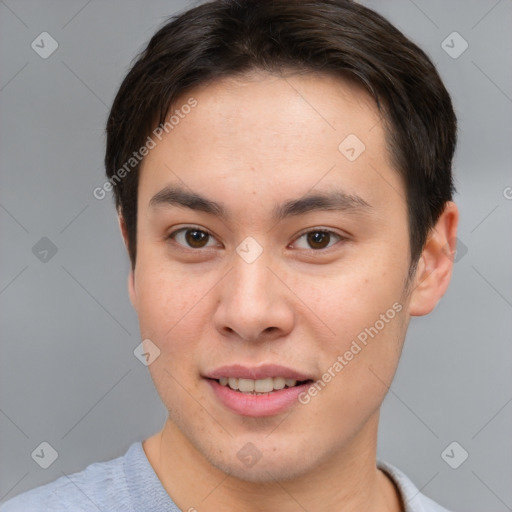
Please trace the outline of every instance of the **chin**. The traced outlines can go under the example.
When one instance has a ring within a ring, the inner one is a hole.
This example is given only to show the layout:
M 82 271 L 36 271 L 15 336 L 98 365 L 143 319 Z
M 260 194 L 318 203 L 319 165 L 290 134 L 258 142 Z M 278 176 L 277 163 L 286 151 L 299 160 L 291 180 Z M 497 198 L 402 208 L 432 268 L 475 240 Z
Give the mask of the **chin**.
M 278 464 L 266 464 L 261 466 L 258 464 L 248 469 L 236 464 L 227 464 L 217 465 L 217 469 L 219 469 L 232 477 L 242 481 L 257 484 L 275 484 L 276 481 L 281 481 L 292 480 L 302 476 L 309 472 L 308 468 L 295 465 L 285 466 Z
M 258 484 L 272 484 L 278 481 L 292 480 L 309 473 L 313 470 L 315 464 L 311 457 L 306 457 L 302 453 L 300 457 L 294 456 L 287 457 L 286 455 L 276 450 L 269 449 L 268 452 L 259 452 L 248 443 L 246 446 L 245 452 L 241 450 L 232 452 L 232 457 L 228 460 L 224 457 L 220 458 L 210 454 L 204 454 L 209 463 L 224 473 L 242 481 Z M 254 459 L 250 461 L 252 451 Z M 243 462 L 244 458 L 247 458 L 247 463 Z M 298 449 L 293 452 L 297 453 Z

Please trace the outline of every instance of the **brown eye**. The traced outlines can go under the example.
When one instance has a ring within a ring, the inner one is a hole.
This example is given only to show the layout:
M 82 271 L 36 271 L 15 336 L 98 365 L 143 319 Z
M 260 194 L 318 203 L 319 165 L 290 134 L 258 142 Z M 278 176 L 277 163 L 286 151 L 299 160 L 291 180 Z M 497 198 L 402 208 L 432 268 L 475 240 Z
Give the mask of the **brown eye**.
M 321 231 L 307 233 L 307 241 L 312 249 L 322 249 L 328 246 L 330 241 L 330 233 Z
M 204 247 L 207 243 L 209 238 L 208 234 L 202 231 L 196 230 L 187 230 L 185 236 L 187 243 L 192 247 L 196 248 L 200 248 Z
M 303 234 L 297 238 L 293 245 L 300 249 L 313 250 L 319 250 L 326 249 L 340 241 L 346 240 L 346 238 L 333 232 L 328 230 L 316 229 Z
M 208 232 L 194 228 L 182 228 L 172 233 L 169 237 L 175 240 L 179 244 L 186 247 L 194 249 L 200 249 L 211 245 L 214 240 Z

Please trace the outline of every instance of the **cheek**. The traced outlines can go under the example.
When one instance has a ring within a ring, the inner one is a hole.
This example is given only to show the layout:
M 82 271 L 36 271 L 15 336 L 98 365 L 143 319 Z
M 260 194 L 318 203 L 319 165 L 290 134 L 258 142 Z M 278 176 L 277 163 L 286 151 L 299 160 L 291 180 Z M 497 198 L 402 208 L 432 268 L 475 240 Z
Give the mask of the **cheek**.
M 139 274 L 136 279 L 137 293 L 137 309 L 142 339 L 149 338 L 160 349 L 160 354 L 148 368 L 158 393 L 174 419 L 178 420 L 184 410 L 190 409 L 189 396 L 185 389 L 197 394 L 196 384 L 197 374 L 197 347 L 205 337 L 204 330 L 208 314 L 205 309 L 207 302 L 201 300 L 212 286 L 200 279 L 193 278 L 182 271 L 166 267 L 148 266 L 147 272 L 142 265 L 138 268 Z
M 358 425 L 363 423 L 380 405 L 392 381 L 399 359 L 406 331 L 406 306 L 401 302 L 402 284 L 401 275 L 379 277 L 381 272 L 371 268 L 356 275 L 352 273 L 324 283 L 329 289 L 316 285 L 308 288 L 314 313 L 324 321 L 333 332 L 315 340 L 322 373 L 320 381 L 310 397 L 304 397 L 304 401 L 311 400 L 311 416 L 322 415 L 325 404 L 332 404 L 323 435 L 328 437 L 333 430 L 341 433 L 340 425 Z
M 389 325 L 396 324 L 397 310 L 406 308 L 402 305 L 406 271 L 405 265 L 386 264 L 383 258 L 365 263 L 361 261 L 354 265 L 348 265 L 324 277 L 312 276 L 301 279 L 297 284 L 300 296 L 307 298 L 305 302 L 312 312 L 329 327 L 330 335 L 326 336 L 325 344 L 332 350 L 341 350 L 362 332 L 376 324 L 380 331 L 388 330 Z
M 301 295 L 308 298 L 308 303 L 315 315 L 328 325 L 329 331 L 319 339 L 318 330 L 309 332 L 316 343 L 316 349 L 323 374 L 321 380 L 328 383 L 325 389 L 318 393 L 325 398 L 316 403 L 336 403 L 344 413 L 333 414 L 333 421 L 341 421 L 343 415 L 353 415 L 362 418 L 372 413 L 380 404 L 395 373 L 403 343 L 406 326 L 405 314 L 406 308 L 402 295 L 407 266 L 405 261 L 399 263 L 390 256 L 385 257 L 385 251 L 381 251 L 378 258 L 369 257 L 365 262 L 361 257 L 356 264 L 345 265 L 336 272 L 321 280 L 312 278 L 302 281 Z M 310 327 L 315 319 L 311 316 Z
M 207 277 L 200 279 L 191 276 L 181 270 L 165 267 L 154 266 L 147 270 L 141 265 L 136 276 L 137 304 L 137 311 L 142 335 L 153 340 L 163 352 L 171 354 L 182 351 L 184 346 L 189 348 L 201 338 L 199 332 L 205 324 L 206 306 L 208 301 L 202 300 L 213 285 Z

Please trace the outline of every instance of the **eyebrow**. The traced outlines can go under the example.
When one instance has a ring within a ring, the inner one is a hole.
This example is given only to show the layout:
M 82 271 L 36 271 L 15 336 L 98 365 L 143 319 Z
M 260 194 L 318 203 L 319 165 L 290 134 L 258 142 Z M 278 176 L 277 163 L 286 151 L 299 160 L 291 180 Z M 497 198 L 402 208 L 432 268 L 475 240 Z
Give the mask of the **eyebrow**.
M 274 209 L 274 216 L 275 220 L 281 220 L 290 216 L 302 215 L 313 211 L 322 210 L 332 210 L 353 213 L 363 213 L 372 209 L 371 205 L 359 196 L 348 194 L 339 190 L 335 190 L 330 192 L 308 194 L 297 199 L 288 201 L 281 205 L 277 205 Z
M 276 205 L 273 210 L 273 220 L 279 221 L 289 217 L 303 215 L 313 211 L 326 210 L 332 210 L 353 213 L 364 213 L 372 209 L 372 206 L 361 197 L 338 190 L 328 192 L 309 193 L 297 199 L 287 201 L 280 205 Z M 170 206 L 182 207 L 200 211 L 226 219 L 230 217 L 224 205 L 207 198 L 195 192 L 187 190 L 178 186 L 167 186 L 153 196 L 149 203 L 150 208 Z
M 227 214 L 226 209 L 220 204 L 196 193 L 176 186 L 167 186 L 152 197 L 149 203 L 150 208 L 154 208 L 164 206 L 172 206 L 183 207 L 204 212 L 221 217 L 226 218 Z

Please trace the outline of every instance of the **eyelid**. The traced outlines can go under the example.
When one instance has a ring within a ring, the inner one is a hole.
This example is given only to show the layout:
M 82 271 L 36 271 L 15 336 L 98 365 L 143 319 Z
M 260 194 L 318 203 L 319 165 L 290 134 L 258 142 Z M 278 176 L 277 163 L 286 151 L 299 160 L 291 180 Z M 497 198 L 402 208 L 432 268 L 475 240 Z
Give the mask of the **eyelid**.
M 179 231 L 184 230 L 191 229 L 195 229 L 199 231 L 202 231 L 211 235 L 214 236 L 212 232 L 210 230 L 203 227 L 199 225 L 191 224 L 186 224 L 182 225 L 172 226 L 172 231 L 171 231 L 165 236 L 169 237 Z
M 201 226 L 197 225 L 184 225 L 180 227 L 173 227 L 172 231 L 165 235 L 165 240 L 172 240 L 178 246 L 183 249 L 191 250 L 197 252 L 200 250 L 206 250 L 211 248 L 213 246 L 207 246 L 200 248 L 193 248 L 175 241 L 175 237 L 177 233 L 184 231 L 191 230 L 195 230 L 200 231 L 206 234 L 213 239 L 219 243 L 216 236 L 209 230 Z
M 287 247 L 294 244 L 302 237 L 310 233 L 314 233 L 321 232 L 336 236 L 339 240 L 333 244 L 321 249 L 314 249 L 310 248 L 306 249 L 299 249 L 303 251 L 310 251 L 316 253 L 326 252 L 327 251 L 341 242 L 349 240 L 349 235 L 340 233 L 330 228 L 318 226 L 319 227 L 309 228 L 299 233 Z M 181 231 L 194 230 L 200 231 L 205 233 L 210 237 L 219 243 L 216 236 L 209 230 L 199 225 L 184 225 L 175 229 L 165 236 L 166 240 L 171 239 L 181 248 L 188 249 L 197 252 L 200 250 L 208 250 L 213 246 L 207 246 L 200 248 L 192 248 L 175 241 L 175 235 Z
M 309 228 L 302 232 L 297 235 L 289 246 L 295 244 L 299 239 L 308 234 L 321 232 L 336 236 L 339 240 L 331 245 L 327 246 L 326 248 L 318 249 L 309 248 L 307 249 L 299 249 L 301 250 L 315 253 L 319 253 L 326 252 L 337 245 L 341 242 L 349 240 L 349 236 L 345 234 L 342 234 L 330 228 L 322 227 L 317 227 L 313 228 Z

